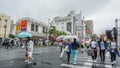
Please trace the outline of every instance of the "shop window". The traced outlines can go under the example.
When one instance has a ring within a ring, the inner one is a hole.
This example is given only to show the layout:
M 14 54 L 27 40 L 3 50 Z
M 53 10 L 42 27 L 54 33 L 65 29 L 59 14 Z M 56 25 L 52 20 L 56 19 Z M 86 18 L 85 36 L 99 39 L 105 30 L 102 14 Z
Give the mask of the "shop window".
M 36 30 L 34 31 L 38 32 L 38 25 L 36 25 Z
M 31 31 L 34 31 L 34 24 L 31 24 Z

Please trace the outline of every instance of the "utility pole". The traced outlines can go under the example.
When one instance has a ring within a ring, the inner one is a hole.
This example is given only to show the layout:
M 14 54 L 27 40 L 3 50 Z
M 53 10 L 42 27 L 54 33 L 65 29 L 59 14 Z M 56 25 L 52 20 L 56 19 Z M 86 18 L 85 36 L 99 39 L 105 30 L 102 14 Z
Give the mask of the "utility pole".
M 50 25 L 49 27 L 50 23 L 49 21 L 50 21 L 48 18 L 48 23 L 47 34 L 47 40 L 49 40 L 49 31 Z
M 7 24 L 7 20 L 5 18 L 5 23 L 4 27 L 5 31 L 4 32 L 4 40 L 6 38 L 6 34 Z
M 116 23 L 115 26 L 117 30 L 117 37 L 116 41 L 119 46 L 120 46 L 120 24 L 118 22 L 120 19 L 117 19 L 116 17 L 115 22 Z

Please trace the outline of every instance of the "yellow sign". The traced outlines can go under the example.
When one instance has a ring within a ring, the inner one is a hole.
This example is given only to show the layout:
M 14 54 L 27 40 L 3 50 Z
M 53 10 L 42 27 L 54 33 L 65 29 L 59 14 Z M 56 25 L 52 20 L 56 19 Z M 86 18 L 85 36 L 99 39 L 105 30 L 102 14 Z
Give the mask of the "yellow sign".
M 16 31 L 21 31 L 21 26 L 20 25 L 16 25 Z

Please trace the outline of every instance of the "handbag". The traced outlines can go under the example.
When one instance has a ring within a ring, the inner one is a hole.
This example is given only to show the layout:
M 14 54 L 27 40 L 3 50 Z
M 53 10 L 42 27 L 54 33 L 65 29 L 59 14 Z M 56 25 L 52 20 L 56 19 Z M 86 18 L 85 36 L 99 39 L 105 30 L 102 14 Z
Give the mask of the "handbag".
M 110 57 L 110 53 L 111 52 L 107 51 L 105 56 L 108 57 Z
M 69 52 L 69 47 L 70 46 L 66 45 L 64 50 L 65 52 Z
M 88 49 L 87 53 L 89 57 L 90 56 L 94 56 L 94 52 L 93 49 Z

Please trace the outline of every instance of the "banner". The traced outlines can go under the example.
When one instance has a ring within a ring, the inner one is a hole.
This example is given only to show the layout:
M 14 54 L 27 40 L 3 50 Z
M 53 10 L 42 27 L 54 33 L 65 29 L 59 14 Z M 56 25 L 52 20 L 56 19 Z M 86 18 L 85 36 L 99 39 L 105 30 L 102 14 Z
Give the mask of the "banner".
M 22 20 L 21 23 L 21 31 L 26 31 L 27 29 L 27 20 Z
M 16 31 L 21 31 L 21 26 L 20 25 L 16 25 Z

